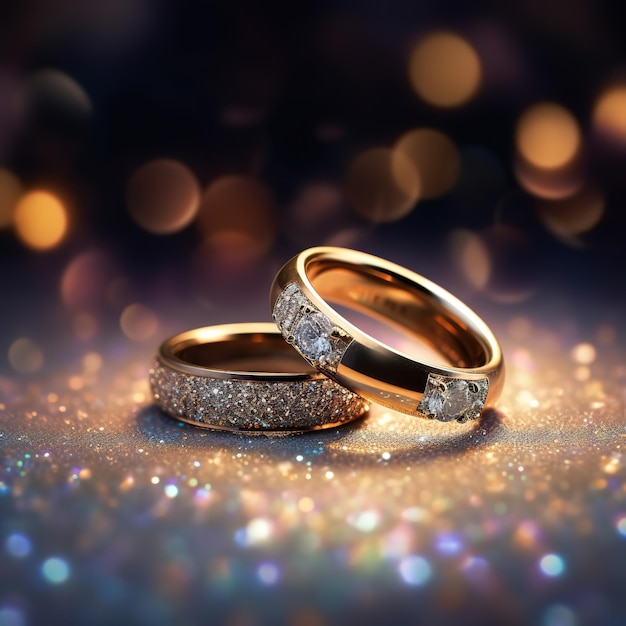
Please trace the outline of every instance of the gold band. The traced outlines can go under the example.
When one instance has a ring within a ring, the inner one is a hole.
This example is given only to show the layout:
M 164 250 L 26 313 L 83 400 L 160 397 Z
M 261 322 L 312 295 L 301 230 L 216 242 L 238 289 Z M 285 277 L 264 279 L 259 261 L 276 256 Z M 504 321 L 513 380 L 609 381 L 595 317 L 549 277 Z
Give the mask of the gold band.
M 272 286 L 270 300 L 274 319 L 287 342 L 291 343 L 309 363 L 341 384 L 369 400 L 408 414 L 448 421 L 455 419 L 462 422 L 477 418 L 484 406 L 494 403 L 500 394 L 504 379 L 504 367 L 500 345 L 489 328 L 474 312 L 444 289 L 423 277 L 402 267 L 371 255 L 341 248 L 319 247 L 305 250 L 285 264 L 276 277 Z M 393 348 L 365 333 L 331 307 L 328 301 L 380 320 L 417 338 L 438 352 L 450 365 L 429 362 Z
M 336 426 L 359 418 L 367 409 L 367 404 L 361 397 L 339 385 L 306 364 L 284 341 L 274 325 L 270 323 L 220 325 L 196 329 L 174 336 L 162 344 L 150 372 L 150 382 L 155 401 L 166 413 L 179 420 L 214 429 L 237 431 L 279 431 L 288 432 L 314 430 Z

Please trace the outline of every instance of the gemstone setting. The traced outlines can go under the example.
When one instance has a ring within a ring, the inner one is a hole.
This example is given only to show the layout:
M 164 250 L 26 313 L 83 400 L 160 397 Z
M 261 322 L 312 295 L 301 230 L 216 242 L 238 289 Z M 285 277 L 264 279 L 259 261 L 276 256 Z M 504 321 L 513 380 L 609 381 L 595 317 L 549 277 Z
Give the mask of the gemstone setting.
M 356 394 L 321 374 L 317 373 L 307 377 L 296 377 L 292 380 L 279 381 L 227 379 L 197 376 L 174 370 L 157 357 L 153 362 L 150 372 L 150 384 L 156 404 L 164 411 L 174 418 L 201 426 L 216 429 L 253 431 L 301 431 L 335 426 L 355 420 L 368 410 L 368 403 Z
M 472 380 L 461 379 L 430 373 L 428 379 L 423 398 L 417 410 L 429 418 L 445 422 L 452 421 L 464 422 L 478 418 L 485 404 L 488 395 L 489 383 L 487 378 Z
M 290 283 L 284 289 L 275 302 L 273 313 L 273 318 L 286 341 L 292 344 L 307 361 L 317 368 L 327 373 L 336 373 L 337 367 L 345 351 L 352 339 L 344 330 L 334 325 L 328 317 L 316 308 L 313 304 L 304 294 L 296 283 Z
M 302 317 L 294 329 L 294 345 L 299 349 L 301 353 L 313 360 L 320 360 L 332 352 L 331 335 L 333 328 L 328 318 L 320 313 L 316 312 L 312 312 Z

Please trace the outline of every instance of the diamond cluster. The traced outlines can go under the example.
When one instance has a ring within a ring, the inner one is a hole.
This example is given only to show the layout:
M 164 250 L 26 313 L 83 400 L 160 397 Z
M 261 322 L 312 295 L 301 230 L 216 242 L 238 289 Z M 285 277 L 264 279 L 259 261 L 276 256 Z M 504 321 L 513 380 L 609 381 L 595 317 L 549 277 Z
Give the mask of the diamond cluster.
M 484 406 L 488 395 L 489 383 L 487 378 L 476 380 L 467 380 L 448 377 L 430 372 L 423 398 L 417 409 L 429 418 L 446 422 L 454 420 L 464 422 L 478 418 Z
M 225 379 L 195 376 L 174 370 L 156 359 L 150 372 L 150 383 L 155 401 L 165 412 L 178 419 L 217 429 L 264 431 L 291 431 L 317 429 L 345 423 L 356 419 L 368 409 L 367 404 L 362 398 L 320 374 L 299 380 L 276 381 Z
M 352 338 L 341 329 L 333 325 L 329 318 L 318 310 L 302 292 L 296 283 L 290 283 L 285 288 L 276 301 L 273 312 L 273 318 L 284 337 L 289 343 L 293 344 L 303 357 L 315 366 L 327 372 L 334 373 L 344 353 Z

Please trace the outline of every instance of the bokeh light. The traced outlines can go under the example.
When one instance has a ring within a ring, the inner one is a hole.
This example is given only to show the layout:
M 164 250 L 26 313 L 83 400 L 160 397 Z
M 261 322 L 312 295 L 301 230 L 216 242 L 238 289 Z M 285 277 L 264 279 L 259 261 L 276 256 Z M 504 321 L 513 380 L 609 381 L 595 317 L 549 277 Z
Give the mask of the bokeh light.
M 434 129 L 428 128 L 420 128 L 408 132 L 401 137 L 394 147 L 408 157 L 418 173 L 421 185 L 420 196 L 426 199 L 439 197 L 452 189 L 459 177 L 460 165 L 460 158 L 458 150 L 452 141 L 444 134 Z
M 15 558 L 23 558 L 30 554 L 32 547 L 30 540 L 24 535 L 20 533 L 13 533 L 6 539 L 6 548 L 8 553 Z
M 585 342 L 576 345 L 571 351 L 571 357 L 577 364 L 586 365 L 592 364 L 596 358 L 596 349 L 592 344 Z
M 578 154 L 581 147 L 581 135 L 578 123 L 572 114 L 562 106 L 552 103 L 539 103 L 527 109 L 518 120 L 516 130 L 516 143 L 519 153 L 527 162 L 535 167 L 549 169 L 563 167 L 572 161 Z
M 153 234 L 164 235 L 182 230 L 193 220 L 198 210 L 200 199 L 200 187 L 196 178 L 189 168 L 177 161 L 168 159 L 158 159 L 145 164 L 136 171 L 129 180 L 126 195 L 129 212 L 135 222 L 145 230 Z
M 432 575 L 432 569 L 429 563 L 424 557 L 413 555 L 404 558 L 399 562 L 398 571 L 404 582 L 410 585 L 417 586 L 421 586 L 428 582 Z
M 536 523 L 531 520 L 523 520 L 515 530 L 514 539 L 515 544 L 525 549 L 531 549 L 537 546 L 540 539 L 540 531 Z
M 104 304 L 106 299 L 107 287 L 114 276 L 113 263 L 105 253 L 99 250 L 90 250 L 73 258 L 63 272 L 60 287 L 62 300 L 66 308 L 73 311 L 87 311 L 101 308 Z
M 37 71 L 30 75 L 24 85 L 23 100 L 25 120 L 29 128 L 41 142 L 41 148 L 53 154 L 60 149 L 73 151 L 81 145 L 85 139 L 93 111 L 93 105 L 89 96 L 85 90 L 74 78 L 59 70 L 50 68 Z
M 482 290 L 495 301 L 510 304 L 523 301 L 530 297 L 534 290 L 537 268 L 531 240 L 523 231 L 510 225 L 498 224 L 482 231 L 478 235 L 479 239 L 471 242 L 466 263 L 471 263 L 472 259 L 476 259 L 478 270 L 472 270 L 467 264 L 463 270 L 470 283 L 479 289 L 484 278 L 487 262 L 489 268 L 486 283 Z
M 550 232 L 561 239 L 566 240 L 589 231 L 599 223 L 605 213 L 605 200 L 603 194 L 594 188 L 588 188 L 568 198 L 555 201 L 545 201 L 538 204 L 537 211 L 542 222 Z
M 72 77 L 59 70 L 50 68 L 37 71 L 28 78 L 28 105 L 30 112 L 36 124 L 48 130 L 52 130 L 65 136 L 81 132 L 86 128 L 86 124 L 92 115 L 93 107 L 90 97 L 82 86 Z
M 103 364 L 103 359 L 101 355 L 96 352 L 91 351 L 86 353 L 82 359 L 82 364 L 86 373 L 95 373 L 99 371 Z
M 626 143 L 626 84 L 618 84 L 610 87 L 600 94 L 595 104 L 593 114 L 593 121 L 596 128 L 602 133 L 621 143 Z
M 421 186 L 418 173 L 409 158 L 402 151 L 383 148 L 373 148 L 360 153 L 350 164 L 346 177 L 346 195 L 351 206 L 357 213 L 370 222 L 380 223 L 397 221 L 410 213 L 419 197 Z
M 23 611 L 13 606 L 0 606 L 0 626 L 27 626 L 27 621 Z
M 478 91 L 482 78 L 481 61 L 476 51 L 470 43 L 455 33 L 447 32 L 431 33 L 419 41 L 412 52 L 409 61 L 409 75 L 412 86 L 420 97 L 429 104 L 440 107 L 454 107 L 462 105 L 469 101 Z
M 348 521 L 352 526 L 361 532 L 365 533 L 369 533 L 375 530 L 378 526 L 380 522 L 380 514 L 375 510 L 363 510 L 365 511 L 356 512 L 348 517 Z
M 575 612 L 567 606 L 562 604 L 554 604 L 547 608 L 544 613 L 542 622 L 542 626 L 579 626 L 580 624 Z
M 235 541 L 242 546 L 252 546 L 266 543 L 271 539 L 274 529 L 273 523 L 269 520 L 265 518 L 254 518 L 248 522 L 246 527 L 238 530 L 235 534 Z
M 135 303 L 126 307 L 122 313 L 120 319 L 120 326 L 124 334 L 130 339 L 134 341 L 141 342 L 153 338 L 158 328 L 158 318 L 152 310 L 141 304 Z
M 178 487 L 174 484 L 169 484 L 165 486 L 164 490 L 165 496 L 171 499 L 172 499 L 178 496 L 179 492 L 179 491 Z
M 81 312 L 76 315 L 72 321 L 72 325 L 74 336 L 80 341 L 89 341 L 94 338 L 98 332 L 100 324 L 98 319 L 92 314 L 84 312 Z
M 12 172 L 6 168 L 0 167 L 0 228 L 4 228 L 8 227 L 12 224 L 14 211 L 16 205 L 22 193 L 22 186 L 18 177 Z
M 62 584 L 69 578 L 70 572 L 69 566 L 64 559 L 56 557 L 52 557 L 43 562 L 41 570 L 44 577 L 48 582 L 55 584 Z
M 263 584 L 268 585 L 274 585 L 279 581 L 280 577 L 280 570 L 276 564 L 271 562 L 264 562 L 259 565 L 257 570 L 257 574 L 259 579 Z
M 468 230 L 459 229 L 451 232 L 447 241 L 447 246 L 451 256 L 453 265 L 471 286 L 480 291 L 485 288 L 489 280 L 491 270 L 489 254 L 481 238 L 476 234 Z
M 14 226 L 19 239 L 27 246 L 36 250 L 47 250 L 53 248 L 59 244 L 65 235 L 68 227 L 68 218 L 66 209 L 60 200 L 53 194 L 45 191 L 32 191 L 23 195 L 16 205 L 14 216 Z
M 36 372 L 42 367 L 44 360 L 44 356 L 40 347 L 32 340 L 26 337 L 22 337 L 15 340 L 10 346 L 8 352 L 8 360 L 12 368 L 16 371 L 23 374 L 28 374 Z
M 337 230 L 337 225 L 345 215 L 342 190 L 335 184 L 326 181 L 310 182 L 300 189 L 295 196 L 289 209 L 287 228 L 291 239 L 302 245 L 316 245 Z
M 528 192 L 536 197 L 548 200 L 558 200 L 568 198 L 577 193 L 582 189 L 585 183 L 585 179 L 578 162 L 575 160 L 562 167 L 547 169 L 539 167 L 529 163 L 522 158 L 516 158 L 514 164 L 514 170 L 518 183 Z
M 565 570 L 565 562 L 558 554 L 548 554 L 540 559 L 539 565 L 540 569 L 546 576 L 553 577 L 560 576 Z
M 198 226 L 204 238 L 204 242 L 209 251 L 223 261 L 235 264 L 245 264 L 261 257 L 271 249 L 276 235 L 276 220 L 273 194 L 264 183 L 251 177 L 235 175 L 220 178 L 213 182 L 204 193 L 198 217 Z

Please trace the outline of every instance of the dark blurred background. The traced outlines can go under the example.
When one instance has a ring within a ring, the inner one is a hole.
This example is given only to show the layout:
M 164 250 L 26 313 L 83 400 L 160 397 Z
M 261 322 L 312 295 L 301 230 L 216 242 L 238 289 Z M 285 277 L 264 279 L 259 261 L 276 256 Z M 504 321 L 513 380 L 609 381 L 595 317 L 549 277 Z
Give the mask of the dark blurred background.
M 625 298 L 622 290 L 626 145 L 626 84 L 624 38 L 619 4 L 575 0 L 492 2 L 300 2 L 296 4 L 146 0 L 3 2 L 0 8 L 0 286 L 3 330 L 0 336 L 0 368 L 27 375 L 54 365 L 57 354 L 67 355 L 68 337 L 85 346 L 110 332 L 154 346 L 166 330 L 182 330 L 185 324 L 268 317 L 266 293 L 273 274 L 287 258 L 307 246 L 333 243 L 387 256 L 446 285 L 480 310 L 505 318 L 532 311 L 556 326 L 575 320 L 604 325 L 614 341 Z

